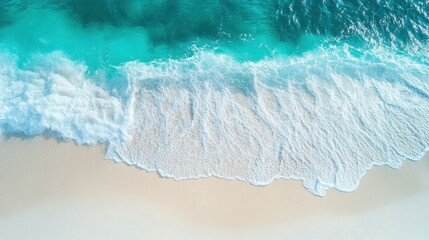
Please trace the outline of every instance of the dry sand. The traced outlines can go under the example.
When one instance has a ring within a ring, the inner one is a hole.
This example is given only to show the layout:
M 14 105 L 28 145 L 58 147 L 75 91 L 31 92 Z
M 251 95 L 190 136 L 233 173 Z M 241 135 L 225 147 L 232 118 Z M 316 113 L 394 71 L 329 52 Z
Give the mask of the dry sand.
M 429 229 L 427 225 L 429 217 L 429 155 L 418 162 L 407 161 L 399 171 L 386 167 L 377 167 L 369 171 L 362 180 L 359 188 L 351 193 L 343 193 L 333 190 L 328 191 L 327 196 L 322 198 L 313 195 L 302 187 L 299 182 L 279 180 L 265 187 L 257 187 L 241 182 L 211 178 L 196 180 L 177 181 L 161 178 L 155 173 L 150 173 L 103 159 L 104 151 L 102 146 L 91 147 L 77 146 L 72 143 L 59 143 L 41 138 L 31 140 L 13 139 L 0 142 L 0 239 L 32 239 L 103 239 L 249 239 L 429 239 Z

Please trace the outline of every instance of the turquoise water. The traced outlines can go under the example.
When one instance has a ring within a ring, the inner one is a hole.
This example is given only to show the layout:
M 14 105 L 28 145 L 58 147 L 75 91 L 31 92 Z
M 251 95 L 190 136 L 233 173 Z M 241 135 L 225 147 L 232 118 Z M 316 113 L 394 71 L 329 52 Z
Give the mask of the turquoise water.
M 0 5 L 0 134 L 4 137 L 19 135 L 30 136 L 45 134 L 80 144 L 103 144 L 107 146 L 106 158 L 150 171 L 157 171 L 161 176 L 183 179 L 211 176 L 241 180 L 257 185 L 264 185 L 281 178 L 302 180 L 304 186 L 317 195 L 323 195 L 330 187 L 349 192 L 355 189 L 364 173 L 374 165 L 400 166 L 405 159 L 418 160 L 429 147 L 429 4 L 423 0 L 358 1 L 238 0 L 121 0 L 2 0 Z

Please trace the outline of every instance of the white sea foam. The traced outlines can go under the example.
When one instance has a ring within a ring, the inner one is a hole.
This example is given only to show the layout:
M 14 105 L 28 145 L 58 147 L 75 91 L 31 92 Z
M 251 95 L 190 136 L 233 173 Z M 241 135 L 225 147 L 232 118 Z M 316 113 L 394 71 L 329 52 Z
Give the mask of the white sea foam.
M 327 189 L 336 188 L 342 191 L 354 191 L 363 174 L 374 165 L 400 166 L 405 159 L 418 160 L 429 145 L 429 64 L 377 49 L 355 58 L 352 50 L 344 48 L 319 50 L 301 57 L 264 60 L 254 63 L 237 61 L 226 55 L 203 52 L 186 59 L 147 63 L 129 62 L 118 69 L 124 81 L 128 81 L 129 87 L 124 96 L 117 96 L 92 83 L 91 77 L 85 76 L 85 67 L 69 60 L 57 53 L 37 57 L 31 66 L 18 67 L 9 56 L 1 56 L 1 89 L 6 89 L 0 97 L 0 125 L 4 134 L 17 132 L 33 135 L 49 130 L 57 133 L 63 138 L 87 144 L 108 143 L 106 158 L 125 163 L 151 171 L 158 171 L 160 175 L 180 179 L 214 176 L 230 179 L 238 179 L 257 185 L 265 185 L 278 178 L 301 179 L 304 186 L 317 195 L 324 195 Z
M 2 91 L 0 97 L 0 132 L 4 135 L 18 133 L 30 136 L 41 134 L 47 131 L 57 134 L 62 138 L 68 140 L 73 140 L 80 144 L 112 143 L 123 142 L 127 137 L 127 127 L 129 123 L 131 111 L 127 108 L 128 104 L 93 83 L 93 79 L 88 78 L 85 74 L 86 68 L 83 64 L 76 63 L 68 59 L 58 52 L 46 55 L 38 55 L 19 68 L 16 57 L 6 54 L 0 55 L 0 87 Z

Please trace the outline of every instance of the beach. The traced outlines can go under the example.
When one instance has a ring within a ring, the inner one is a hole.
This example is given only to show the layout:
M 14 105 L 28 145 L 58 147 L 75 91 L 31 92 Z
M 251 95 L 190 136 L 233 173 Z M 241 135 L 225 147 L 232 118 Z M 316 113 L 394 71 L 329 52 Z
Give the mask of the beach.
M 429 200 L 429 159 L 428 155 L 418 162 L 406 161 L 399 170 L 386 167 L 374 167 L 362 178 L 359 188 L 349 194 L 330 189 L 324 197 L 318 197 L 303 188 L 300 182 L 289 180 L 278 180 L 264 187 L 258 187 L 243 182 L 211 178 L 177 181 L 160 177 L 155 173 L 151 173 L 104 159 L 104 146 L 79 146 L 41 137 L 32 139 L 11 138 L 0 142 L 0 239 L 286 239 L 427 239 L 429 235 L 426 225 L 429 211 L 426 205 Z
M 0 240 L 219 239 L 233 240 L 280 239 L 360 239 L 428 239 L 429 199 L 429 0 L 385 1 L 328 1 L 272 0 L 238 1 L 160 0 L 154 1 L 116 0 L 1 0 L 0 9 Z

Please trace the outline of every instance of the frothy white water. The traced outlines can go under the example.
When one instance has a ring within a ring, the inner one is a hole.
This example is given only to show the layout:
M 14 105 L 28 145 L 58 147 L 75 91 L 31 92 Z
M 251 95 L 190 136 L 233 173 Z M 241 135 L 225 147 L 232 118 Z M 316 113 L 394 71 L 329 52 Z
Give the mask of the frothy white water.
M 102 88 L 94 84 L 94 80 L 85 75 L 86 66 L 72 61 L 68 59 L 58 52 L 47 55 L 37 55 L 28 63 L 18 66 L 16 57 L 6 54 L 0 55 L 0 88 L 2 89 L 0 97 L 0 134 L 5 135 L 18 133 L 29 136 L 41 134 L 47 131 L 53 133 L 66 140 L 73 140 L 80 144 L 115 143 L 124 142 L 128 137 L 127 127 L 130 123 L 132 111 L 129 109 L 130 105 Z
M 230 179 L 238 179 L 257 185 L 265 185 L 278 178 L 301 179 L 304 186 L 317 195 L 324 195 L 327 189 L 336 188 L 342 191 L 354 191 L 363 174 L 374 165 L 400 166 L 405 159 L 417 160 L 429 147 L 429 64 L 377 50 L 355 57 L 345 45 L 342 49 L 321 50 L 298 58 L 264 60 L 256 63 L 238 62 L 228 56 L 204 52 L 186 59 L 146 64 L 132 61 L 118 68 L 129 85 L 126 97 L 117 97 L 91 82 L 85 74 L 85 67 L 56 54 L 40 57 L 33 66 L 22 69 L 13 64 L 2 64 L 0 85 L 7 90 L 0 98 L 0 122 L 3 134 L 18 132 L 33 135 L 48 130 L 58 133 L 61 137 L 88 144 L 108 143 L 107 158 L 151 171 L 157 171 L 163 176 L 180 179 L 214 176 Z M 12 60 L 3 56 L 2 62 Z

